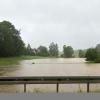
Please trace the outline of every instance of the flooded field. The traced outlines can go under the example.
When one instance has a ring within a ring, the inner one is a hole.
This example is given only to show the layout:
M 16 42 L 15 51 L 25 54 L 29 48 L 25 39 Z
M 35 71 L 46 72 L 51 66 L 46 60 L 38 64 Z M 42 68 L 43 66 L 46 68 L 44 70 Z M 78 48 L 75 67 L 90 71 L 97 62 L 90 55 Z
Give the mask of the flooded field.
M 68 59 L 60 58 L 55 58 L 49 59 L 49 58 L 47 59 L 40 59 L 26 60 L 20 61 L 18 65 L 4 66 L 0 66 L 0 76 L 100 76 L 100 64 L 96 64 L 90 63 L 92 64 L 86 63 L 86 62 L 84 58 L 72 58 Z M 35 84 L 37 85 L 27 85 L 27 92 L 56 92 L 56 85 L 41 85 Z M 60 92 L 85 92 L 86 90 L 86 84 L 68 84 L 62 85 L 61 83 L 60 88 Z M 23 92 L 23 85 L 1 85 L 0 87 L 0 91 L 3 92 Z M 97 92 L 100 91 L 100 85 L 98 84 L 91 84 L 90 87 L 91 87 L 91 91 Z M 36 64 L 33 64 L 34 63 Z

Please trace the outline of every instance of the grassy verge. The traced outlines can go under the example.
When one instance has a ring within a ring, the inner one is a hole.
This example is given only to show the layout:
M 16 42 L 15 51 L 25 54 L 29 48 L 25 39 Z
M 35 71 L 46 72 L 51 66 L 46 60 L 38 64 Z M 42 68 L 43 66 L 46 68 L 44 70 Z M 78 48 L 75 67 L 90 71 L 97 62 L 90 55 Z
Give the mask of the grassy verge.
M 18 64 L 20 62 L 18 61 L 25 60 L 38 59 L 43 59 L 45 57 L 32 56 L 21 56 L 19 57 L 10 57 L 0 58 L 0 65 L 9 65 Z

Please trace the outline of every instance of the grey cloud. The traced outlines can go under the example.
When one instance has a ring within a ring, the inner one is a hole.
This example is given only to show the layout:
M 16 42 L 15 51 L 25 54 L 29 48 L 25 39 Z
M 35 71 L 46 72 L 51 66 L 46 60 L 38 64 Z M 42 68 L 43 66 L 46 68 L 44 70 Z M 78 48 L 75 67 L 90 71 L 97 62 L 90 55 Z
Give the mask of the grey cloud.
M 100 0 L 0 0 L 0 21 L 4 20 L 8 20 L 11 21 L 18 29 L 22 28 L 21 29 L 22 34 L 21 35 L 25 43 L 29 43 L 33 46 L 31 47 L 36 47 L 40 45 L 46 45 L 46 46 L 51 42 L 53 41 L 58 43 L 60 47 L 60 50 L 63 45 L 64 44 L 68 45 L 72 45 L 75 49 L 82 48 L 87 48 L 95 45 L 100 42 L 99 38 L 100 36 Z

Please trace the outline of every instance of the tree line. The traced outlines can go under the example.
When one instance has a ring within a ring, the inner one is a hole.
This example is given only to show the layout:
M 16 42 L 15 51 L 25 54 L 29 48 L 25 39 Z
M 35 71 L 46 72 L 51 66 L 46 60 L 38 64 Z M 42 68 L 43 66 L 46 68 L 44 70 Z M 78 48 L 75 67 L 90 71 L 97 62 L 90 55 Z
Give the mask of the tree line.
M 74 57 L 74 51 L 72 47 L 70 46 L 68 46 L 64 45 L 63 48 L 63 52 L 60 56 L 58 44 L 53 42 L 51 44 L 50 42 L 49 48 L 48 48 L 44 46 L 40 46 L 37 48 L 32 49 L 29 43 L 26 49 L 27 49 L 26 52 L 27 50 L 26 54 L 29 55 L 37 56 L 50 57 L 62 57 L 69 58 Z
M 84 50 L 79 50 L 79 57 L 82 58 L 86 58 L 86 61 L 95 62 L 96 63 L 100 63 L 100 44 L 97 44 L 96 47 L 89 48 Z
M 31 47 L 29 43 L 27 47 L 26 47 L 20 35 L 20 31 L 16 29 L 14 25 L 8 21 L 2 21 L 4 22 L 0 22 L 0 57 L 6 57 L 15 56 L 28 55 L 41 56 L 48 57 L 46 56 L 54 57 L 58 57 L 59 55 L 58 44 L 53 42 L 49 45 L 49 50 L 46 48 L 48 47 L 42 46 L 37 47 L 39 48 L 33 49 Z M 63 50 L 64 54 L 63 52 L 62 57 L 71 57 L 73 56 L 73 52 L 74 52 L 73 48 L 70 46 L 66 47 L 68 46 L 64 45 Z
M 42 46 L 42 45 L 37 48 L 31 48 L 30 44 L 29 43 L 27 47 L 26 48 L 25 44 L 22 39 L 20 35 L 21 34 L 19 30 L 17 30 L 13 24 L 8 21 L 2 21 L 4 22 L 0 22 L 0 57 L 8 57 L 13 56 L 30 55 L 36 56 L 53 57 L 61 57 L 68 58 L 75 57 L 76 54 L 78 56 L 76 57 L 84 58 L 88 61 L 100 62 L 100 44 L 98 44 L 95 48 L 91 48 L 83 50 L 82 49 L 80 50 L 76 50 L 76 51 L 70 46 L 63 45 L 65 46 L 63 46 L 63 50 L 61 54 L 59 53 L 59 49 L 58 44 L 53 42 L 51 44 L 50 42 L 49 48 L 48 48 L 44 46 Z
M 87 51 L 85 56 L 87 61 L 92 61 L 93 62 L 100 63 L 100 44 L 97 44 L 95 48 L 89 48 Z

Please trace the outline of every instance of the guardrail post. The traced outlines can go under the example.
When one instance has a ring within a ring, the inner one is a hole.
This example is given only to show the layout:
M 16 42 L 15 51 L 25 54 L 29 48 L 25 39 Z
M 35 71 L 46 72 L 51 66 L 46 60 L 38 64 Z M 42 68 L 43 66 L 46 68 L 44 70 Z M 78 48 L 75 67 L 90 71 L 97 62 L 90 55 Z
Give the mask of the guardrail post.
M 59 91 L 59 84 L 57 82 L 57 87 L 56 88 L 58 94 Z
M 24 84 L 24 93 L 26 93 L 26 84 Z
M 87 92 L 88 94 L 90 90 L 89 89 L 89 83 L 87 83 Z

